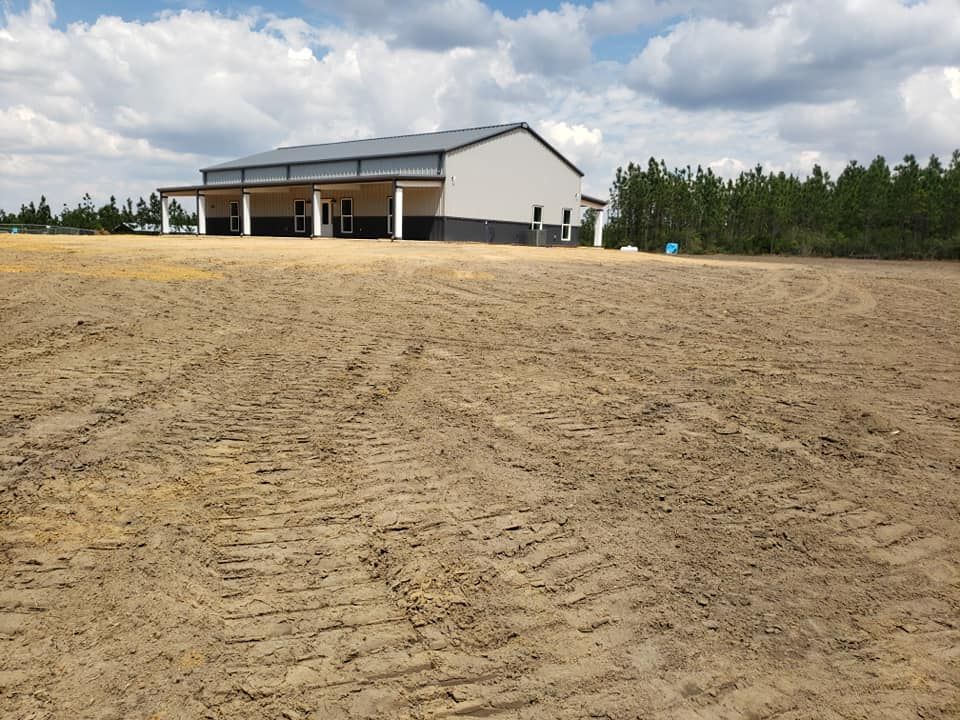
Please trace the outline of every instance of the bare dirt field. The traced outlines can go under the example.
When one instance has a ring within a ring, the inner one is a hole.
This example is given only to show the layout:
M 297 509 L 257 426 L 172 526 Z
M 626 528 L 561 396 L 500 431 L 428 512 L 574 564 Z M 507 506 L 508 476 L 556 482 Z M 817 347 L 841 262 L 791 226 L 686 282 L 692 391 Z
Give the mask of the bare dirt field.
M 954 264 L 649 257 L 602 251 L 435 244 L 249 239 L 40 238 L 0 236 L 0 718 L 510 718 L 792 718 L 960 718 L 960 266 Z

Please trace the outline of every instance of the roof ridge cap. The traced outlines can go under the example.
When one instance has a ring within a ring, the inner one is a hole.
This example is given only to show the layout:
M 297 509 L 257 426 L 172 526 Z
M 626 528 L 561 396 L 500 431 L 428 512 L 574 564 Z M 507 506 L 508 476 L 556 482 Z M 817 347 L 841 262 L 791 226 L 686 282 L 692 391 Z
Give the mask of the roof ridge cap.
M 482 130 L 512 127 L 522 127 L 528 124 L 524 122 L 513 122 L 499 124 L 425 132 L 400 134 L 396 135 L 370 137 L 366 138 L 357 138 L 349 140 L 334 141 L 323 143 L 312 143 L 297 145 L 278 146 L 274 150 L 284 150 L 326 146 L 359 142 L 365 142 L 373 140 L 388 140 L 421 136 L 426 135 L 435 135 Z

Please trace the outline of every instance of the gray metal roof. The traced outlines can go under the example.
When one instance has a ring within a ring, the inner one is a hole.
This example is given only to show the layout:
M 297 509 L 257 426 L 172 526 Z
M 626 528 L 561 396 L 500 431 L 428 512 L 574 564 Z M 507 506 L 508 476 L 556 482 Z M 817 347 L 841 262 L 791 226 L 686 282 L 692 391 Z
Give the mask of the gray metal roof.
M 523 127 L 527 127 L 526 123 L 512 123 L 483 127 L 418 134 L 279 148 L 202 169 L 203 172 L 255 167 L 319 162 L 335 160 L 352 159 L 445 152 L 475 143 Z

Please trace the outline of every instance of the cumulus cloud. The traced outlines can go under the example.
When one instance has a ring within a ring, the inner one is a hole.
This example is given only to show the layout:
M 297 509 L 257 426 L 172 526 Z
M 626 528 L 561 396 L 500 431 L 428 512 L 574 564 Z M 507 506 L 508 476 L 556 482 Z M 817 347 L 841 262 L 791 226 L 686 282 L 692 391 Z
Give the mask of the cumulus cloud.
M 564 3 L 559 11 L 543 10 L 525 15 L 515 20 L 502 19 L 502 31 L 507 40 L 508 46 L 517 68 L 521 71 L 546 75 L 564 75 L 575 73 L 589 62 L 591 54 L 591 41 L 583 23 L 587 13 L 584 7 Z
M 509 17 L 478 0 L 312 2 L 322 13 L 309 22 L 256 10 L 228 14 L 205 10 L 168 10 L 139 23 L 106 17 L 61 28 L 52 0 L 34 0 L 22 11 L 0 10 L 0 207 L 9 209 L 44 192 L 57 204 L 89 192 L 101 199 L 114 192 L 135 197 L 159 186 L 196 182 L 198 167 L 276 146 L 525 120 L 587 173 L 583 191 L 603 196 L 617 165 L 663 157 L 672 165 L 707 165 L 726 175 L 755 166 L 806 173 L 815 161 L 835 173 L 851 157 L 866 161 L 879 152 L 893 159 L 906 152 L 947 155 L 956 144 L 960 115 L 960 8 L 955 0 L 808 0 L 585 0 Z M 622 61 L 596 58 L 610 38 L 643 38 Z
M 649 25 L 660 21 L 674 13 L 680 9 L 669 3 L 659 2 L 655 0 L 600 0 L 591 5 L 585 19 L 587 30 L 594 36 L 628 33 L 642 25 Z
M 714 173 L 725 178 L 733 178 L 748 169 L 742 161 L 735 158 L 724 157 L 717 160 L 712 161 L 707 164 L 707 168 L 711 169 Z
M 692 17 L 676 24 L 669 31 L 651 40 L 630 64 L 628 76 L 632 86 L 683 108 L 722 107 L 753 109 L 772 107 L 789 102 L 824 102 L 848 97 L 868 84 L 877 87 L 896 81 L 917 66 L 953 64 L 960 60 L 960 9 L 955 0 L 934 0 L 906 4 L 900 0 L 811 0 L 801 3 L 784 2 L 770 8 L 752 24 L 716 17 Z
M 54 156 L 70 159 L 79 183 L 90 168 L 85 158 L 99 157 L 116 175 L 114 187 L 128 182 L 136 195 L 159 185 L 195 181 L 199 166 L 282 144 L 322 141 L 475 124 L 527 116 L 527 103 L 548 93 L 535 78 L 516 74 L 509 57 L 496 47 L 481 50 L 459 49 L 439 53 L 413 48 L 392 48 L 385 38 L 350 33 L 334 27 L 316 27 L 253 13 L 230 16 L 192 11 L 165 13 L 143 24 L 105 16 L 92 23 L 56 29 L 51 2 L 36 2 L 23 12 L 5 14 L 0 39 L 0 153 L 8 167 L 29 168 L 37 174 L 0 185 L 0 206 L 10 207 L 34 195 L 38 186 L 50 194 L 67 185 L 61 169 L 53 170 Z M 47 154 L 47 164 L 35 162 L 39 154 Z
M 432 50 L 443 50 L 456 47 L 475 47 L 491 45 L 496 42 L 496 16 L 481 0 L 421 0 L 414 2 L 391 0 L 353 0 L 349 3 L 338 0 L 311 0 L 310 4 L 326 13 L 344 20 L 352 32 L 376 34 L 391 39 L 401 46 L 415 47 Z
M 581 164 L 589 160 L 594 160 L 598 158 L 603 146 L 603 132 L 598 128 L 591 128 L 581 124 L 571 124 L 561 121 L 545 120 L 539 125 L 543 135 L 550 143 L 575 164 Z
M 914 138 L 923 138 L 924 143 L 933 152 L 952 143 L 960 144 L 958 129 L 960 125 L 960 67 L 949 67 L 945 68 L 927 68 L 910 76 L 901 83 L 899 90 L 902 98 L 910 132 Z
M 577 147 L 598 147 L 602 141 L 602 131 L 595 128 L 589 128 L 583 124 L 572 125 L 562 122 L 546 121 L 543 125 L 543 130 L 546 136 L 559 145 Z

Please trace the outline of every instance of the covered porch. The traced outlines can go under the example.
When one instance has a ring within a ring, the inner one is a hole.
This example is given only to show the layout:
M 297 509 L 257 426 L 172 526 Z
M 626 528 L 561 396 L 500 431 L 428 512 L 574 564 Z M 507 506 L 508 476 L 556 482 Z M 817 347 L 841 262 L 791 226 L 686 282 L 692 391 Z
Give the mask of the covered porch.
M 169 204 L 171 198 L 195 198 L 197 213 L 197 233 L 203 235 L 377 238 L 438 240 L 443 238 L 443 181 L 438 179 L 381 179 L 363 180 L 352 179 L 340 181 L 222 185 L 208 185 L 161 189 L 161 233 L 169 233 Z
M 595 211 L 593 247 L 602 247 L 602 236 L 608 202 L 597 198 L 581 194 L 580 204 L 581 208 L 591 209 Z

